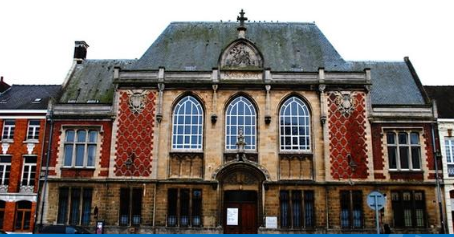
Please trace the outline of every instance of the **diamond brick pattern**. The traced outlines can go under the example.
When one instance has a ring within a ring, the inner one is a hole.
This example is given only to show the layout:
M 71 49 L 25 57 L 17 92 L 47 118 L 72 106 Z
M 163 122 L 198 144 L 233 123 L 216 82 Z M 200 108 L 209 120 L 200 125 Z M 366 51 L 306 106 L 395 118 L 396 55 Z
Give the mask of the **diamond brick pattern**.
M 366 123 L 367 119 L 365 113 L 366 112 L 365 93 L 361 92 L 353 92 L 351 95 L 355 102 L 355 109 L 349 114 L 342 113 L 340 106 L 336 101 L 339 93 L 328 93 L 328 108 L 329 112 L 328 116 L 328 125 L 330 141 L 330 156 L 331 174 L 334 179 L 349 179 L 353 178 L 360 179 L 364 179 L 368 177 L 369 173 L 368 168 L 366 134 Z M 356 166 L 353 170 L 351 164 L 353 161 Z M 348 157 L 349 153 L 351 158 Z
M 150 92 L 145 95 L 145 106 L 143 111 L 139 113 L 133 113 L 129 106 L 129 96 L 127 91 L 120 91 L 119 100 L 118 129 L 117 133 L 115 169 L 114 173 L 117 176 L 124 176 L 147 177 L 151 174 L 153 143 L 153 136 L 155 116 L 155 103 L 156 95 L 154 92 Z

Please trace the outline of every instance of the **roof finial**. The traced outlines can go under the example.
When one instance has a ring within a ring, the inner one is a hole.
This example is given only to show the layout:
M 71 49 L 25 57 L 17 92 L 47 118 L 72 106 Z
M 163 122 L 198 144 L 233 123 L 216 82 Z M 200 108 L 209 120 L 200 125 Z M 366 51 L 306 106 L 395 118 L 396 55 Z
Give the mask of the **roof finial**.
M 237 17 L 237 21 L 240 21 L 240 27 L 244 27 L 244 22 L 248 20 L 248 18 L 244 17 L 245 11 L 244 13 L 243 9 L 241 9 L 240 16 Z
M 237 29 L 239 32 L 239 38 L 245 38 L 245 36 L 246 28 L 244 24 L 248 19 L 249 18 L 244 17 L 245 12 L 241 8 L 240 16 L 237 17 L 237 21 L 240 21 L 240 25 Z

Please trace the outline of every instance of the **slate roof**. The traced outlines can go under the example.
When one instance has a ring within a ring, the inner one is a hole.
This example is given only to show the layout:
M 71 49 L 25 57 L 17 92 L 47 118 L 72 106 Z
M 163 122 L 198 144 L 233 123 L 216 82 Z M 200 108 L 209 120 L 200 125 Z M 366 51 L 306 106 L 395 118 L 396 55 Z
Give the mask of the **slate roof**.
M 350 66 L 350 70 L 356 71 L 360 71 L 370 67 L 372 80 L 371 93 L 372 105 L 424 105 L 425 103 L 424 96 L 417 84 L 416 80 L 413 76 L 406 62 L 377 62 L 372 61 L 368 62 L 349 62 Z
M 185 71 L 186 67 L 195 68 L 196 71 L 209 71 L 218 66 L 219 55 L 230 43 L 238 38 L 237 23 L 205 22 L 175 22 L 170 24 L 131 69 L 145 70 L 150 69 L 157 69 L 161 66 L 170 71 Z M 293 71 L 300 68 L 304 71 L 317 71 L 319 67 L 323 67 L 327 70 L 336 70 L 341 68 L 345 62 L 315 24 L 311 23 L 246 23 L 246 38 L 255 44 L 264 57 L 264 67 L 269 68 L 273 71 Z
M 62 103 L 66 103 L 71 100 L 75 103 L 86 103 L 90 100 L 97 101 L 97 103 L 112 103 L 114 90 L 113 75 L 114 67 L 124 67 L 135 61 L 133 60 L 84 60 L 81 64 L 77 64 L 73 74 L 65 87 L 59 102 Z
M 285 71 L 289 72 L 296 71 L 317 72 L 320 67 L 324 67 L 326 71 L 363 71 L 366 67 L 371 69 L 372 82 L 371 97 L 373 105 L 425 105 L 426 99 L 420 82 L 409 61 L 389 62 L 357 62 L 345 61 L 326 38 L 315 24 L 311 23 L 246 23 L 246 38 L 254 43 L 263 56 L 265 68 L 269 68 L 273 71 Z M 166 71 L 184 71 L 188 68 L 192 71 L 209 71 L 218 66 L 219 57 L 225 48 L 231 43 L 238 38 L 237 23 L 205 22 L 174 22 L 169 25 L 139 60 L 85 60 L 82 64 L 78 64 L 59 102 L 66 103 L 70 100 L 77 103 L 85 103 L 89 100 L 96 100 L 100 103 L 112 103 L 114 88 L 112 83 L 113 77 L 113 67 L 118 66 L 125 70 L 156 70 L 160 67 L 165 67 Z
M 0 110 L 46 110 L 48 106 L 48 101 L 52 98 L 57 98 L 59 93 L 61 89 L 61 85 L 13 85 L 0 96 Z M 35 102 L 36 98 L 41 98 L 41 100 Z
M 424 86 L 424 88 L 427 93 L 431 99 L 436 101 L 438 116 L 440 118 L 454 119 L 454 86 Z

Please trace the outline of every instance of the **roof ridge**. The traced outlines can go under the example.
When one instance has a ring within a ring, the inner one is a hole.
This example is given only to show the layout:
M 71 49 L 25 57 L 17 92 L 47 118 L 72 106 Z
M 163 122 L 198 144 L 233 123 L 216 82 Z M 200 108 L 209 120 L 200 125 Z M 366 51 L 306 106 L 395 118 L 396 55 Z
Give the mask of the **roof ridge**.
M 174 22 L 170 22 L 170 24 L 184 24 L 182 23 L 189 24 L 202 24 L 200 23 L 207 24 L 215 24 L 213 23 L 220 24 L 239 24 L 238 22 L 234 21 L 172 21 Z M 250 22 L 252 21 L 245 22 L 245 24 L 269 24 L 267 23 L 274 24 L 293 24 L 312 25 L 316 25 L 315 22 L 290 22 L 270 21 L 263 21 L 259 20 L 261 21 L 256 21 Z
M 62 85 L 56 84 L 12 84 L 11 87 L 14 86 L 60 86 Z

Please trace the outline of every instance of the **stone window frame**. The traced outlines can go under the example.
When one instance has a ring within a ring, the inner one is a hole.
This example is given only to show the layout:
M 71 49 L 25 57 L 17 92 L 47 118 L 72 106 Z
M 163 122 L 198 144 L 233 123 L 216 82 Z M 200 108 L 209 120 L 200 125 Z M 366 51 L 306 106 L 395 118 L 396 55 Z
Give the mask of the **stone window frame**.
M 384 128 L 384 141 L 386 145 L 385 149 L 386 149 L 388 167 L 390 171 L 401 171 L 403 172 L 422 171 L 423 163 L 423 141 L 422 137 L 423 131 L 421 127 L 421 129 L 415 128 L 408 128 L 396 129 Z M 401 161 L 400 148 L 408 148 L 408 156 L 407 154 L 408 162 L 408 168 L 401 168 Z M 414 168 L 413 159 L 413 149 L 416 149 L 419 148 L 419 168 Z M 390 148 L 395 148 L 396 152 L 395 154 L 396 163 L 396 167 L 391 168 Z M 399 141 L 399 135 L 404 133 L 407 135 L 406 138 L 407 140 L 405 144 L 401 144 Z M 390 143 L 388 135 L 391 133 L 395 134 L 394 135 L 394 143 Z M 412 134 L 417 134 L 417 143 L 412 143 Z
M 360 229 L 364 228 L 365 222 L 365 216 L 363 205 L 363 192 L 360 190 L 340 190 L 339 194 L 340 206 L 339 210 L 340 224 L 341 229 Z M 359 210 L 359 219 L 354 216 L 358 214 Z M 359 220 L 359 224 L 357 223 Z
M 311 229 L 315 228 L 316 224 L 315 209 L 315 194 L 314 190 L 301 190 L 297 189 L 291 190 L 287 189 L 279 190 L 279 220 L 280 228 L 301 229 Z M 298 213 L 300 214 L 295 215 L 295 211 L 296 207 L 295 202 L 300 205 Z M 289 224 L 284 224 L 284 218 L 288 219 L 286 220 Z M 287 205 L 287 214 L 284 210 Z M 296 224 L 299 220 L 301 224 Z M 313 210 L 309 211 L 310 206 Z M 301 195 L 298 197 L 298 193 Z M 284 195 L 286 192 L 287 196 Z M 310 215 L 310 219 L 308 218 Z
M 199 152 L 203 151 L 204 117 L 204 110 L 202 104 L 195 97 L 191 95 L 183 96 L 174 107 L 172 114 L 172 127 L 171 150 L 174 151 L 183 152 L 187 151 L 192 152 Z M 185 117 L 189 115 L 191 119 L 190 123 L 182 122 L 184 123 L 179 123 L 179 119 L 182 115 L 176 111 L 179 109 L 185 109 L 188 103 L 191 103 L 191 110 L 190 114 L 186 114 L 183 110 L 183 116 Z M 181 144 L 178 143 L 178 137 L 183 136 L 183 143 Z M 179 125 L 183 127 L 182 129 L 182 133 L 179 133 L 177 128 Z M 188 125 L 190 129 L 189 134 L 185 133 L 185 129 Z M 185 144 L 185 137 L 189 137 L 189 142 Z M 197 123 L 192 123 L 195 116 L 197 119 Z M 192 131 L 195 124 L 197 128 L 196 131 Z M 196 135 L 196 142 L 193 142 L 192 139 Z M 193 114 L 195 108 L 198 112 L 197 114 Z M 193 146 L 197 146 L 194 148 Z
M 62 154 L 61 152 L 62 162 L 62 168 L 81 169 L 95 169 L 96 167 L 97 160 L 99 160 L 100 155 L 100 151 L 102 140 L 102 135 L 103 133 L 102 126 L 76 126 L 69 125 L 61 127 L 63 130 L 61 138 L 62 142 L 61 148 Z M 76 145 L 85 145 L 84 148 L 83 165 L 81 166 L 76 165 Z M 95 148 L 93 160 L 93 165 L 87 165 L 88 159 L 88 145 L 96 147 Z M 66 145 L 73 145 L 72 151 L 71 164 L 67 166 L 66 157 Z M 85 142 L 78 142 L 76 137 L 79 130 L 86 130 L 86 138 Z M 97 131 L 96 142 L 90 142 L 89 131 Z M 71 130 L 75 131 L 73 141 L 67 141 L 67 133 Z
M 60 187 L 59 190 L 57 212 L 57 218 L 56 220 L 57 224 L 68 224 L 75 225 L 90 226 L 91 218 L 91 206 L 92 208 L 94 189 L 91 187 Z M 61 213 L 62 209 L 65 209 L 63 213 Z M 72 204 L 77 203 L 74 205 Z
M 10 140 L 11 142 L 14 138 L 15 126 L 15 120 L 11 119 L 6 119 L 8 120 L 4 120 L 3 124 L 2 139 L 3 141 L 7 140 L 6 141 Z
M 30 120 L 28 121 L 27 136 L 26 140 L 37 140 L 39 139 L 40 127 L 40 120 Z
M 306 102 L 305 102 L 300 98 L 296 96 L 291 96 L 285 100 L 282 104 L 279 110 L 279 149 L 281 153 L 296 152 L 300 152 L 309 153 L 313 150 L 311 148 L 312 142 L 311 135 L 311 114 L 308 106 Z M 288 146 L 282 144 L 283 139 L 288 135 L 283 133 L 283 127 L 282 121 L 283 117 L 288 117 L 292 120 L 295 116 L 298 120 L 298 124 L 295 126 L 292 124 L 289 125 L 291 130 L 295 127 L 298 129 L 298 134 L 295 136 L 292 131 L 290 135 L 291 141 L 291 148 L 287 149 L 282 147 Z M 300 106 L 304 113 L 303 115 L 298 114 L 294 115 L 291 110 L 287 116 L 285 114 L 285 109 L 290 108 L 292 103 L 295 103 Z M 306 128 L 306 133 L 300 136 L 299 131 L 302 126 Z M 301 147 L 300 139 L 307 139 L 308 143 L 303 145 L 303 150 Z M 293 139 L 297 137 L 297 145 L 293 145 Z M 303 125 L 301 126 L 299 123 L 299 119 L 303 118 Z M 298 146 L 296 149 L 293 147 Z
M 202 213 L 203 215 L 203 190 L 200 188 L 176 188 L 169 188 L 167 191 L 167 208 L 166 223 L 166 227 L 203 227 Z M 183 194 L 187 191 L 188 196 L 184 198 Z M 183 220 L 187 221 L 182 225 Z M 186 211 L 188 213 L 181 214 Z M 186 215 L 185 219 L 183 215 Z
M 450 177 L 454 177 L 454 137 L 444 137 L 444 143 L 445 141 L 444 148 L 444 149 L 446 157 L 446 161 L 448 176 Z
M 140 226 L 142 219 L 142 214 L 143 192 L 143 188 L 139 187 L 126 187 L 120 188 L 120 202 L 119 200 L 120 205 L 118 215 L 119 226 Z
M 257 152 L 257 111 L 254 104 L 250 99 L 243 95 L 239 95 L 230 101 L 226 108 L 225 117 L 225 148 L 226 152 L 231 152 L 237 150 L 237 142 L 239 130 L 238 128 L 242 128 L 244 138 L 246 143 L 245 150 L 248 152 Z M 237 113 L 232 115 L 231 111 L 233 107 L 239 105 L 237 104 L 241 102 L 245 103 L 250 112 L 250 115 L 244 114 L 244 109 L 242 114 Z M 250 117 L 251 124 L 239 124 L 238 119 L 241 116 L 245 122 L 246 121 L 246 117 Z M 236 119 L 236 123 L 232 125 L 232 119 L 234 116 Z M 249 141 L 253 141 L 253 144 L 249 144 L 248 140 Z M 250 131 L 246 129 L 247 126 L 250 127 Z M 234 126 L 236 130 L 231 131 Z
M 426 202 L 425 192 L 421 190 L 392 190 L 391 193 L 391 201 L 392 213 L 395 227 L 405 227 L 422 228 L 426 228 L 427 223 Z

